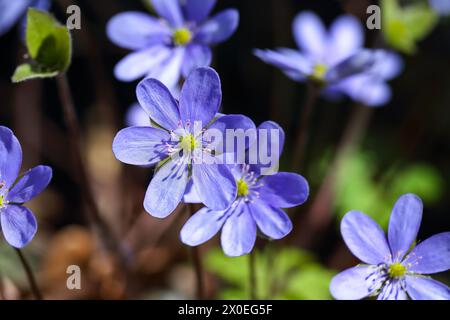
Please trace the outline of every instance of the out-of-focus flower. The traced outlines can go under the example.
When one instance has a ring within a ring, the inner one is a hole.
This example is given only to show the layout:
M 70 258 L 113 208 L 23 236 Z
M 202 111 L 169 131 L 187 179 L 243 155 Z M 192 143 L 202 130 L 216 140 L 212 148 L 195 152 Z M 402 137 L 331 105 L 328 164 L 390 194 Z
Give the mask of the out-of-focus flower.
M 148 115 L 140 105 L 136 102 L 129 106 L 128 110 L 126 111 L 125 120 L 125 124 L 130 127 L 133 126 L 151 126 L 151 122 L 149 117 Z
M 255 50 L 255 55 L 265 62 L 281 69 L 287 76 L 296 81 L 313 81 L 320 84 L 324 87 L 324 93 L 332 97 L 348 94 L 355 100 L 371 105 L 386 101 L 386 97 L 390 95 L 390 91 L 385 82 L 399 73 L 399 57 L 381 50 L 371 50 L 363 48 L 364 34 L 361 24 L 356 18 L 346 15 L 339 17 L 331 26 L 328 32 L 319 17 L 313 13 L 307 11 L 299 14 L 295 19 L 293 25 L 294 36 L 300 51 L 286 48 L 281 48 L 274 50 Z M 365 83 L 367 79 L 379 85 L 371 91 L 367 88 L 359 90 L 360 84 Z M 389 56 L 389 60 L 380 59 L 380 56 Z M 369 93 L 369 98 L 365 96 Z
M 0 0 L 0 36 L 4 34 L 10 30 L 13 26 L 21 20 L 20 25 L 20 32 L 23 37 L 26 27 L 26 10 L 31 7 L 47 11 L 50 7 L 50 0 Z
M 131 81 L 144 77 L 156 78 L 171 89 L 175 86 L 182 75 L 186 78 L 192 71 L 199 67 L 206 67 L 210 65 L 212 57 L 210 46 L 225 41 L 234 33 L 238 25 L 239 19 L 238 11 L 234 9 L 227 9 L 208 19 L 208 17 L 217 0 L 152 0 L 151 4 L 162 20 L 140 12 L 126 12 L 116 15 L 108 22 L 107 29 L 108 36 L 116 45 L 133 51 L 117 64 L 114 71 L 116 78 L 122 81 Z
M 440 15 L 447 16 L 445 15 L 450 15 L 450 0 L 430 0 L 430 4 L 433 9 Z
M 37 224 L 33 213 L 27 208 L 22 205 L 30 200 L 43 191 L 48 185 L 52 177 L 52 169 L 47 166 L 38 166 L 28 171 L 18 179 L 22 161 L 22 150 L 19 142 L 10 129 L 0 126 L 0 220 L 2 232 L 7 242 L 12 246 L 17 248 L 21 248 L 27 245 L 33 238 L 37 230 Z
M 412 194 L 407 194 L 400 197 L 394 207 L 390 219 L 387 240 L 382 229 L 371 219 L 363 213 L 356 211 L 351 211 L 344 216 L 341 225 L 341 232 L 345 242 L 353 254 L 365 263 L 346 270 L 334 277 L 330 285 L 330 290 L 335 299 L 345 299 L 349 300 L 360 299 L 377 295 L 379 300 L 404 300 L 409 298 L 416 300 L 450 299 L 450 288 L 441 283 L 430 278 L 426 275 L 445 271 L 450 268 L 450 232 L 441 233 L 433 236 L 413 247 L 421 223 L 423 206 L 421 199 Z
M 138 102 L 155 124 L 153 127 L 131 127 L 121 130 L 116 136 L 113 143 L 113 150 L 116 158 L 125 163 L 140 166 L 159 165 L 147 190 L 144 202 L 144 208 L 153 216 L 163 218 L 173 212 L 183 197 L 188 184 L 191 180 L 198 193 L 202 203 L 215 210 L 222 210 L 227 208 L 235 198 L 237 191 L 236 183 L 228 167 L 220 161 L 215 162 L 214 142 L 202 138 L 205 129 L 215 128 L 222 131 L 225 136 L 225 129 L 238 127 L 245 130 L 254 127 L 253 122 L 245 116 L 237 115 L 222 116 L 214 122 L 215 117 L 220 106 L 222 97 L 220 79 L 217 73 L 212 68 L 198 68 L 187 78 L 182 88 L 179 103 L 174 99 L 166 86 L 156 79 L 144 79 L 137 87 Z M 207 164 L 203 159 L 208 158 Z
M 259 175 L 262 169 L 260 164 L 254 165 L 236 165 L 231 169 L 238 188 L 237 194 L 232 205 L 227 210 L 214 210 L 210 208 L 203 208 L 196 213 L 186 222 L 181 231 L 181 242 L 191 246 L 197 246 L 209 240 L 222 229 L 221 238 L 222 248 L 227 256 L 239 256 L 250 253 L 255 243 L 258 228 L 266 236 L 272 239 L 281 239 L 292 231 L 292 221 L 281 208 L 290 208 L 304 203 L 309 195 L 309 189 L 307 181 L 300 175 L 293 173 L 281 172 L 271 175 Z M 284 141 L 284 133 L 278 125 L 272 122 L 265 122 L 257 129 L 276 130 L 281 131 L 279 146 L 281 151 Z M 190 196 L 190 201 L 194 203 L 197 196 L 194 191 Z M 269 139 L 268 144 L 272 143 Z

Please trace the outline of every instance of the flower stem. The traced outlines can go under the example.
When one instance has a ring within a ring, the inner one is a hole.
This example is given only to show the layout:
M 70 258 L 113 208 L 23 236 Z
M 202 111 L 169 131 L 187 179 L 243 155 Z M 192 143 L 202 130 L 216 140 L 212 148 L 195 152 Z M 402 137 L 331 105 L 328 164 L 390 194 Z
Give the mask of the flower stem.
M 195 247 L 191 247 L 190 250 L 195 272 L 196 280 L 196 295 L 197 299 L 202 300 L 205 298 L 204 291 L 204 275 L 203 266 L 201 258 L 200 248 L 197 246 Z M 190 216 L 192 216 L 195 212 L 194 204 L 187 204 Z
M 257 295 L 256 293 L 257 289 L 256 272 L 255 261 L 255 257 L 256 253 L 254 251 L 248 254 L 249 260 L 249 275 L 250 295 L 250 299 L 253 300 L 257 300 Z
M 37 300 L 43 300 L 43 296 L 37 285 L 33 272 L 28 262 L 20 249 L 16 248 L 14 248 L 19 257 L 20 260 L 26 273 L 30 287 L 34 295 Z
M 80 143 L 81 138 L 80 129 L 68 81 L 66 74 L 62 74 L 56 78 L 59 93 L 62 106 L 64 120 L 67 127 L 69 138 L 69 145 L 71 149 L 76 172 L 76 177 L 78 177 L 81 190 L 87 206 L 87 218 L 94 228 L 100 235 L 100 240 L 104 243 L 105 247 L 114 252 L 120 252 L 120 247 L 108 226 L 102 218 L 99 212 L 95 199 L 90 181 L 88 177 L 88 172 L 84 163 Z
M 297 132 L 295 146 L 292 161 L 292 167 L 293 171 L 298 171 L 301 167 L 301 163 L 304 157 L 305 149 L 308 138 L 309 129 L 311 116 L 319 94 L 320 92 L 320 87 L 315 83 L 310 81 L 307 85 L 307 99 L 303 108 L 301 115 L 299 126 Z

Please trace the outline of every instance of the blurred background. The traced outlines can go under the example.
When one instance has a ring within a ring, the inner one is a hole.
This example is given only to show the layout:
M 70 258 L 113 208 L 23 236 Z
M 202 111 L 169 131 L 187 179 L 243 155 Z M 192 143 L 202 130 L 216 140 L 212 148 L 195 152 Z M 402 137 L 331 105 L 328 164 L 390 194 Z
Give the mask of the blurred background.
M 16 28 L 0 38 L 0 124 L 12 129 L 21 142 L 24 154 L 23 170 L 39 164 L 48 164 L 54 168 L 54 177 L 49 188 L 29 204 L 38 219 L 39 228 L 36 238 L 24 251 L 31 261 L 45 297 L 61 299 L 137 299 L 194 298 L 195 279 L 188 248 L 179 241 L 178 234 L 188 215 L 181 206 L 167 219 L 161 220 L 148 216 L 141 204 L 153 170 L 124 165 L 115 159 L 111 150 L 113 137 L 125 124 L 126 111 L 135 101 L 135 83 L 118 82 L 113 75 L 114 65 L 128 52 L 110 43 L 105 32 L 105 25 L 114 14 L 130 10 L 149 10 L 142 0 L 54 0 L 51 10 L 61 22 L 66 20 L 65 8 L 71 4 L 80 5 L 82 15 L 82 29 L 72 31 L 74 54 L 68 77 L 82 129 L 82 145 L 100 211 L 120 243 L 120 254 L 105 250 L 86 220 L 75 168 L 71 165 L 69 148 L 55 80 L 31 81 L 13 85 L 9 79 L 26 52 Z M 437 233 L 450 230 L 450 62 L 450 17 L 439 17 L 418 45 L 414 54 L 402 54 L 405 66 L 402 74 L 390 83 L 394 93 L 390 103 L 383 107 L 365 110 L 359 135 L 339 167 L 333 166 L 333 158 L 355 108 L 363 108 L 350 100 L 331 102 L 321 98 L 313 113 L 305 160 L 300 172 L 310 183 L 312 195 L 306 204 L 290 212 L 294 225 L 293 233 L 281 241 L 258 240 L 256 248 L 257 292 L 258 298 L 305 299 L 331 299 L 328 288 L 331 278 L 341 270 L 359 263 L 344 246 L 339 231 L 339 221 L 346 212 L 353 209 L 365 212 L 386 228 L 390 212 L 399 195 L 410 192 L 418 194 L 424 202 L 424 215 L 418 241 Z M 286 130 L 287 140 L 282 158 L 281 170 L 289 171 L 293 143 L 306 94 L 306 85 L 291 81 L 275 68 L 264 64 L 252 54 L 253 48 L 296 47 L 291 32 L 292 19 L 302 10 L 314 10 L 328 25 L 341 13 L 355 14 L 365 24 L 367 7 L 377 1 L 361 0 L 219 0 L 214 12 L 234 6 L 240 13 L 240 24 L 236 33 L 227 41 L 214 49 L 213 66 L 222 77 L 223 112 L 246 114 L 258 124 L 266 120 L 276 121 Z M 209 298 L 249 298 L 248 257 L 228 258 L 223 255 L 217 237 L 200 248 L 206 272 L 206 291 Z M 31 298 L 28 283 L 15 253 L 5 242 L 0 241 L 0 297 L 7 299 Z M 80 265 L 82 290 L 67 290 L 67 265 Z M 367 30 L 367 46 L 388 47 L 381 30 Z M 317 197 L 330 168 L 336 169 L 334 190 Z M 438 280 L 450 285 L 450 273 L 435 275 Z M 419 1 L 400 1 L 404 4 Z

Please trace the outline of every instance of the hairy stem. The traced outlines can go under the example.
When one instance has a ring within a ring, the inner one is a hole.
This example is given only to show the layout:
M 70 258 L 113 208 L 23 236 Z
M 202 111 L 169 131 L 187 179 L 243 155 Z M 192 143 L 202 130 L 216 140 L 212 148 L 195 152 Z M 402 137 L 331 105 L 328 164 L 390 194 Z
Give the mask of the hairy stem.
M 202 261 L 201 256 L 200 248 L 198 246 L 190 248 L 192 261 L 194 266 L 195 273 L 196 279 L 196 295 L 197 299 L 201 300 L 205 298 L 204 289 L 204 274 Z M 187 204 L 189 212 L 190 217 L 191 216 L 195 213 L 195 209 L 194 204 Z
M 43 296 L 38 286 L 36 281 L 32 270 L 27 260 L 20 249 L 16 248 L 14 248 L 19 257 L 20 260 L 25 272 L 27 276 L 28 281 L 30 285 L 31 290 L 37 300 L 43 300 Z

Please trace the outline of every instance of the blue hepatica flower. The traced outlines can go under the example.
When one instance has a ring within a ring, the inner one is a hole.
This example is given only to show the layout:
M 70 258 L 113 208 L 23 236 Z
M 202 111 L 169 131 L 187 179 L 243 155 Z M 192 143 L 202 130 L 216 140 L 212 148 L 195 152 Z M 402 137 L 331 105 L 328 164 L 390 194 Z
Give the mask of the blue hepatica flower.
M 136 126 L 123 129 L 116 136 L 113 143 L 113 151 L 117 159 L 128 164 L 143 166 L 158 165 L 145 195 L 144 208 L 153 216 L 163 218 L 172 213 L 184 196 L 188 183 L 192 185 L 200 196 L 201 202 L 212 209 L 219 210 L 226 209 L 236 197 L 237 187 L 233 175 L 218 153 L 214 153 L 214 142 L 204 138 L 203 134 L 207 128 L 222 130 L 224 136 L 227 129 L 240 128 L 244 130 L 254 128 L 254 124 L 249 118 L 239 115 L 227 115 L 214 120 L 221 103 L 221 88 L 219 76 L 212 68 L 197 68 L 186 80 L 182 88 L 179 103 L 174 99 L 166 86 L 156 79 L 145 79 L 137 86 L 137 97 L 141 106 L 155 124 L 154 126 Z M 197 122 L 201 124 L 199 130 L 195 130 Z M 209 160 L 203 162 L 203 157 Z
M 429 0 L 431 6 L 438 14 L 443 16 L 450 15 L 450 0 Z
M 280 172 L 270 175 L 259 175 L 263 169 L 259 163 L 252 165 L 236 165 L 231 169 L 238 188 L 233 204 L 227 210 L 216 210 L 209 208 L 203 208 L 193 215 L 182 228 L 180 236 L 183 243 L 192 246 L 197 246 L 209 240 L 222 229 L 221 238 L 221 244 L 226 256 L 240 256 L 251 252 L 255 242 L 258 228 L 266 236 L 272 239 L 281 239 L 292 231 L 292 221 L 281 208 L 290 208 L 304 203 L 309 195 L 309 189 L 307 181 L 300 175 L 294 173 Z M 265 122 L 257 129 L 275 129 L 281 132 L 279 147 L 281 151 L 284 141 L 284 134 L 279 126 L 272 122 Z M 195 195 L 191 195 L 191 201 L 195 202 Z
M 286 48 L 281 48 L 274 50 L 255 50 L 255 55 L 265 62 L 279 68 L 291 79 L 302 82 L 310 80 L 320 84 L 324 87 L 324 94 L 334 97 L 346 94 L 355 100 L 366 104 L 370 106 L 384 103 L 391 94 L 385 82 L 398 74 L 401 68 L 401 59 L 393 54 L 385 51 L 364 49 L 364 33 L 361 23 L 354 17 L 347 15 L 340 16 L 331 26 L 328 32 L 319 17 L 312 12 L 307 11 L 299 14 L 295 19 L 293 25 L 293 33 L 300 51 Z M 365 87 L 366 81 L 378 84 L 375 89 Z M 389 60 L 380 59 L 380 56 L 387 56 Z
M 26 24 L 26 12 L 29 7 L 32 7 L 43 10 L 48 10 L 50 7 L 50 0 L 0 0 L 0 37 L 7 32 L 15 25 L 21 20 L 21 33 L 23 36 Z
M 217 0 L 151 0 L 152 6 L 162 19 L 156 18 L 142 12 L 124 12 L 113 17 L 109 22 L 107 28 L 107 33 L 109 37 L 116 45 L 134 51 L 118 63 L 115 69 L 115 77 L 122 81 L 132 81 L 145 76 L 158 79 L 171 89 L 177 84 L 181 74 L 186 78 L 192 71 L 199 67 L 206 67 L 210 65 L 212 57 L 210 46 L 225 41 L 234 33 L 238 25 L 239 17 L 238 11 L 234 9 L 227 9 L 208 19 L 208 17 Z
M 330 285 L 330 290 L 335 299 L 360 299 L 377 295 L 379 300 L 404 300 L 409 298 L 416 300 L 450 299 L 450 288 L 441 283 L 430 278 L 426 275 L 445 271 L 450 268 L 450 232 L 440 233 L 427 239 L 413 247 L 421 222 L 423 205 L 419 197 L 411 194 L 407 194 L 400 197 L 394 207 L 390 219 L 387 240 L 382 230 L 375 222 L 363 213 L 356 211 L 351 211 L 344 216 L 341 225 L 341 232 L 345 242 L 353 254 L 366 263 L 346 270 L 334 277 Z
M 44 166 L 38 166 L 28 171 L 18 179 L 22 161 L 22 150 L 19 142 L 10 129 L 0 126 L 0 220 L 2 232 L 7 242 L 12 246 L 17 248 L 21 248 L 27 245 L 33 238 L 37 230 L 37 225 L 36 220 L 32 212 L 27 208 L 22 205 L 30 200 L 40 193 L 47 187 L 52 177 L 52 171 L 50 167 Z

